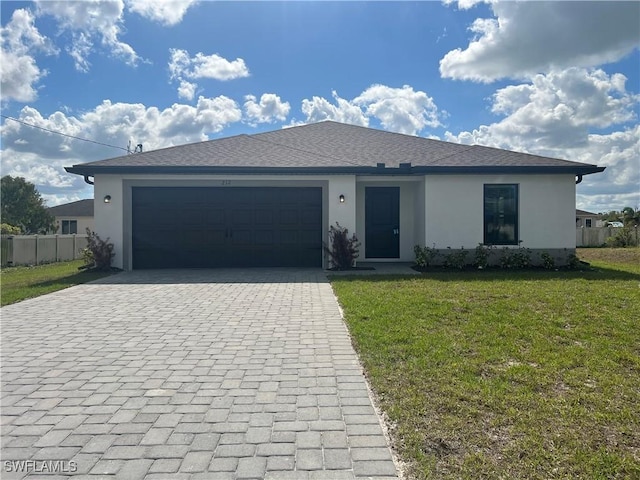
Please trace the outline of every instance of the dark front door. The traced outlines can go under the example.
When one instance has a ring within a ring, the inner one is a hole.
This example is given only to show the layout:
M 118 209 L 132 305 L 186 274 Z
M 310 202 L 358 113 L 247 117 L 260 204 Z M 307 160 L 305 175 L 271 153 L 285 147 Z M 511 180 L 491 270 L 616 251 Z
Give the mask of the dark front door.
M 399 187 L 365 187 L 365 258 L 399 258 Z
M 286 266 L 320 267 L 322 260 L 322 193 L 320 188 L 230 187 L 135 187 L 132 191 L 132 252 L 134 269 L 153 268 L 177 268 Z

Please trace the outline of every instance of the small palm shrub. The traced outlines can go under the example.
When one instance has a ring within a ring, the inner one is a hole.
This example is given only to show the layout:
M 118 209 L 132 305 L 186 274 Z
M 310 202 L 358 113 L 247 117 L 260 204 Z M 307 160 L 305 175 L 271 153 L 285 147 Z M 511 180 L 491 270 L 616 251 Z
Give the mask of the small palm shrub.
M 332 267 L 338 270 L 345 270 L 353 267 L 358 256 L 360 243 L 354 233 L 350 238 L 348 230 L 336 222 L 336 226 L 330 226 L 329 235 L 329 241 L 330 245 L 324 247 L 325 251 L 329 257 L 329 261 Z
M 88 228 L 86 229 L 87 237 L 87 247 L 81 250 L 85 264 L 84 269 L 105 270 L 111 270 L 111 262 L 115 254 L 113 251 L 114 247 L 113 243 L 109 243 L 109 239 L 103 240 L 94 232 L 93 232 Z

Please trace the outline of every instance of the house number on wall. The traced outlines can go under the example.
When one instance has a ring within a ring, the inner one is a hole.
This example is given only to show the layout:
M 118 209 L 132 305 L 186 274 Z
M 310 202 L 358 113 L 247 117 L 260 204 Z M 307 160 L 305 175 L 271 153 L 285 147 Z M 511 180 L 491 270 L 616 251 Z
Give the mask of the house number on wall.
M 229 180 L 222 180 L 221 183 L 221 185 L 226 186 L 231 185 L 231 181 Z

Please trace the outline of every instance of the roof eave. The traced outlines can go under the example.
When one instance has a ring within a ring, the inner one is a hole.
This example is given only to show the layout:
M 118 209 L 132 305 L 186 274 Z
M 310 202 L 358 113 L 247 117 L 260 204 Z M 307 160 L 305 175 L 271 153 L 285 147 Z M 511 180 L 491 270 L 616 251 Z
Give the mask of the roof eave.
M 269 174 L 282 175 L 354 174 L 361 175 L 410 175 L 445 174 L 566 174 L 585 175 L 602 172 L 606 167 L 584 164 L 560 166 L 526 166 L 504 165 L 466 166 L 439 166 L 387 167 L 354 166 L 334 167 L 244 167 L 222 166 L 92 166 L 84 164 L 64 168 L 69 173 L 86 176 L 93 176 L 103 174 L 221 174 L 242 175 L 252 174 L 265 175 Z

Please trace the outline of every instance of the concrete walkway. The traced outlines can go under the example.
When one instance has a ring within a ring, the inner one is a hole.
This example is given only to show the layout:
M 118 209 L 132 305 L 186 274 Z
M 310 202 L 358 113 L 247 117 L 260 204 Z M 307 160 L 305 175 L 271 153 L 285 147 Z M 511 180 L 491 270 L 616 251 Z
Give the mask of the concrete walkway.
M 178 479 L 327 479 L 396 478 L 396 471 L 379 420 L 372 407 L 364 377 L 325 274 L 321 270 L 259 269 L 251 270 L 152 271 L 121 274 L 2 308 L 2 459 L 0 478 L 25 478 L 28 471 L 49 473 L 41 478 L 67 478 Z

